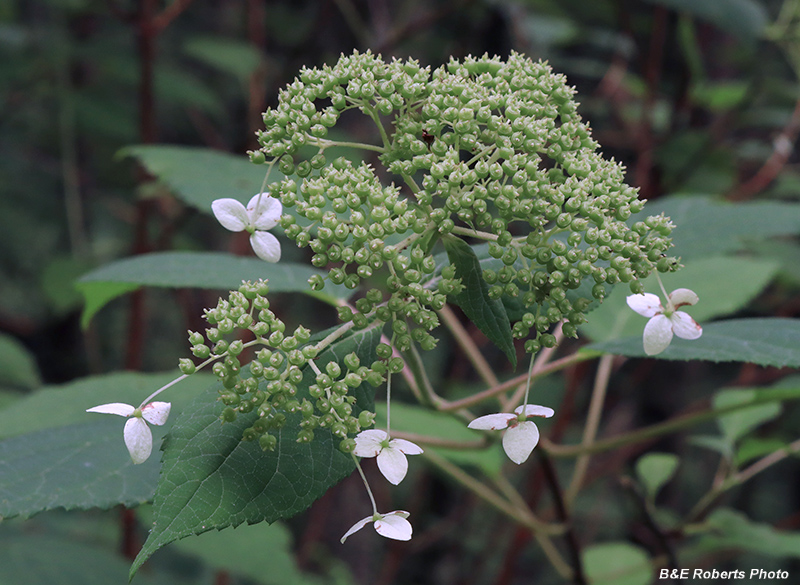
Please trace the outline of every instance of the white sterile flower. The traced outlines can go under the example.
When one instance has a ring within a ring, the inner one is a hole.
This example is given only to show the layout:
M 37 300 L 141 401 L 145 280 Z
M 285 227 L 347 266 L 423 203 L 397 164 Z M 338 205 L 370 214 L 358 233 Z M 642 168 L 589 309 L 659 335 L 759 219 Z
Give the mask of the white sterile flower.
M 548 418 L 554 416 L 554 410 L 548 407 L 536 405 L 521 405 L 515 409 L 514 413 L 500 413 L 487 415 L 477 418 L 469 423 L 468 428 L 481 430 L 495 430 L 506 429 L 502 441 L 505 452 L 513 462 L 520 464 L 526 461 L 537 444 L 540 436 L 538 428 L 534 422 L 527 420 L 532 417 L 541 417 Z
M 404 439 L 390 439 L 388 434 L 381 430 L 372 429 L 360 432 L 355 438 L 356 446 L 353 453 L 359 457 L 377 457 L 378 468 L 388 481 L 396 486 L 405 478 L 408 467 L 406 455 L 422 454 L 423 450 L 417 445 Z
M 674 334 L 681 338 L 691 340 L 699 338 L 702 334 L 702 327 L 695 322 L 689 314 L 675 309 L 685 305 L 692 305 L 698 302 L 698 295 L 689 289 L 679 288 L 668 295 L 667 308 L 663 307 L 658 296 L 650 293 L 633 294 L 627 297 L 627 305 L 640 315 L 650 318 L 644 329 L 643 340 L 644 350 L 647 355 L 655 355 L 665 350 L 669 345 Z
M 262 259 L 269 262 L 279 262 L 281 254 L 280 244 L 276 237 L 266 231 L 276 226 L 280 219 L 282 212 L 282 203 L 265 192 L 256 195 L 251 199 L 246 207 L 236 200 L 229 198 L 218 199 L 212 202 L 212 210 L 215 216 L 222 226 L 231 231 L 237 232 L 244 231 L 249 231 L 251 245 L 257 256 Z
M 396 540 L 407 541 L 411 539 L 412 535 L 412 526 L 408 521 L 409 513 L 405 511 L 399 510 L 384 514 L 377 513 L 361 520 L 352 526 L 341 539 L 341 543 L 344 543 L 347 538 L 364 527 L 370 522 L 372 522 L 377 533 L 384 537 Z
M 171 403 L 165 402 L 151 402 L 137 409 L 130 405 L 122 403 L 110 403 L 87 409 L 87 412 L 113 414 L 129 418 L 124 427 L 124 440 L 133 462 L 139 464 L 147 460 L 152 450 L 152 434 L 147 424 L 164 425 L 170 413 Z

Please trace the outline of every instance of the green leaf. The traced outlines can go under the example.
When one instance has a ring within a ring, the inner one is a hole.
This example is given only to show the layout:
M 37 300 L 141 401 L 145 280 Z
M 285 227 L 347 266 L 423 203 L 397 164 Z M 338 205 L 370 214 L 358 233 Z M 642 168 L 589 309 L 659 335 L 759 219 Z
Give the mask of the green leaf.
M 649 453 L 639 458 L 636 464 L 636 473 L 645 488 L 647 494 L 650 499 L 654 499 L 663 485 L 667 483 L 673 476 L 679 464 L 679 458 L 677 455 L 668 453 Z
M 33 354 L 20 342 L 16 338 L 0 332 L 0 385 L 24 388 L 32 388 L 41 385 L 41 378 Z
M 179 199 L 205 213 L 211 213 L 211 204 L 216 199 L 227 197 L 236 199 L 246 204 L 252 196 L 261 191 L 267 167 L 253 164 L 244 156 L 238 156 L 206 148 L 162 145 L 138 145 L 124 148 L 119 151 L 118 156 L 136 158 L 148 172 L 167 185 Z M 269 176 L 271 182 L 283 180 L 283 175 L 273 168 Z
M 285 262 L 273 264 L 256 259 L 211 252 L 161 252 L 130 257 L 116 261 L 101 267 L 83 276 L 75 285 L 84 295 L 86 304 L 82 318 L 82 326 L 86 326 L 96 312 L 112 299 L 143 286 L 174 288 L 196 288 L 230 290 L 238 288 L 243 280 L 269 280 L 270 292 L 301 292 L 331 304 L 336 304 L 337 300 L 348 298 L 351 292 L 343 286 L 327 283 L 323 292 L 312 291 L 308 283 L 309 277 L 314 274 L 324 275 L 324 272 L 303 264 Z
M 770 524 L 753 522 L 741 512 L 726 508 L 719 508 L 710 515 L 704 524 L 712 532 L 703 538 L 700 545 L 704 548 L 713 550 L 728 549 L 743 550 L 775 558 L 800 558 L 800 533 L 776 530 Z
M 652 582 L 654 571 L 647 553 L 640 547 L 624 542 L 610 542 L 589 546 L 583 549 L 582 556 L 584 571 L 590 585 L 648 585 Z
M 744 40 L 752 40 L 759 37 L 767 25 L 768 17 L 766 12 L 762 5 L 752 0 L 711 0 L 707 1 L 689 0 L 647 0 L 648 2 L 691 15 L 699 19 L 710 23 Z
M 488 295 L 488 285 L 483 279 L 480 263 L 473 249 L 460 238 L 450 236 L 442 239 L 449 259 L 456 271 L 456 276 L 461 279 L 464 288 L 458 295 L 454 295 L 454 301 L 471 321 L 499 348 L 503 351 L 514 367 L 516 367 L 516 355 L 509 320 L 502 302 L 498 299 L 491 299 Z
M 125 422 L 121 417 L 84 412 L 89 408 L 102 404 L 120 402 L 137 405 L 154 391 L 178 377 L 180 372 L 154 373 L 123 372 L 85 378 L 63 385 L 44 387 L 27 395 L 0 411 L 0 439 L 78 423 L 94 422 L 100 418 L 111 417 L 119 423 Z M 198 393 L 208 388 L 216 378 L 206 373 L 196 373 L 170 388 L 160 399 L 172 402 L 172 417 L 192 401 Z
M 107 548 L 78 541 L 74 538 L 57 537 L 18 530 L 10 530 L 6 527 L 0 534 L 0 583 L 7 585 L 113 585 L 126 583 L 128 563 L 122 556 Z M 176 582 L 167 578 L 149 574 L 137 579 L 137 585 L 165 585 Z
M 693 445 L 713 451 L 722 454 L 725 458 L 729 459 L 733 457 L 733 452 L 731 444 L 722 437 L 710 435 L 697 435 L 689 438 L 688 442 Z
M 660 275 L 667 292 L 680 288 L 689 288 L 697 293 L 700 300 L 696 305 L 681 308 L 702 325 L 708 320 L 732 314 L 742 309 L 770 283 L 780 269 L 776 262 L 727 257 L 717 257 L 690 261 L 679 272 Z M 630 292 L 626 287 L 617 285 L 602 305 L 588 316 L 588 322 L 581 326 L 581 332 L 596 341 L 603 341 L 629 336 L 641 335 L 648 320 L 630 309 L 625 301 Z M 646 291 L 662 296 L 655 275 L 642 281 Z
M 261 57 L 259 53 L 253 46 L 242 41 L 222 37 L 208 36 L 194 36 L 184 46 L 184 52 L 194 58 L 222 71 L 233 75 L 243 82 L 247 81 L 249 77 L 258 67 L 261 61 Z
M 133 465 L 123 441 L 124 418 L 108 416 L 91 422 L 29 433 L 0 441 L 0 517 L 27 516 L 57 508 L 71 509 L 110 508 L 119 504 L 131 507 L 151 500 L 158 480 L 159 461 L 156 453 L 143 464 Z M 155 429 L 155 445 L 164 433 L 161 429 Z
M 734 319 L 710 324 L 704 327 L 703 335 L 697 340 L 687 340 L 675 338 L 667 349 L 656 356 L 646 356 L 643 349 L 641 336 L 590 344 L 582 351 L 596 351 L 634 357 L 650 357 L 669 360 L 701 360 L 715 362 L 742 362 L 775 367 L 800 367 L 800 319 L 774 318 L 755 318 L 751 319 Z
M 242 442 L 242 433 L 258 416 L 257 411 L 238 416 L 233 423 L 220 424 L 219 416 L 223 406 L 217 401 L 218 387 L 214 387 L 195 401 L 174 424 L 164 444 L 163 466 L 154 501 L 155 520 L 149 536 L 131 568 L 131 577 L 156 550 L 177 539 L 211 530 L 290 517 L 304 510 L 336 483 L 351 473 L 353 466 L 352 458 L 338 450 L 338 441 L 325 429 L 316 429 L 314 442 L 305 444 L 295 442 L 300 414 L 287 414 L 287 423 L 277 434 L 278 444 L 274 452 L 263 452 L 255 442 Z M 380 339 L 380 328 L 371 328 L 354 334 L 332 345 L 316 361 L 321 369 L 330 361 L 341 363 L 345 355 L 355 351 L 363 364 L 374 361 L 374 350 Z M 355 391 L 359 407 L 372 408 L 372 392 L 363 384 Z M 298 385 L 298 397 L 306 394 L 315 377 L 312 368 L 306 368 L 303 381 Z
M 763 439 L 754 437 L 747 437 L 741 441 L 735 455 L 735 464 L 739 467 L 754 459 L 779 451 L 788 447 L 788 442 L 774 438 Z
M 760 425 L 779 416 L 782 410 L 781 403 L 768 403 L 739 410 L 722 416 L 718 419 L 718 423 L 725 438 L 731 445 Z M 720 391 L 714 395 L 713 408 L 722 408 L 750 402 L 757 396 L 757 391 L 753 389 L 730 389 Z
M 666 213 L 676 226 L 672 233 L 674 248 L 670 249 L 670 255 L 678 256 L 685 260 L 723 254 L 744 249 L 747 243 L 784 235 L 794 235 L 800 233 L 800 204 L 794 203 L 770 201 L 732 204 L 701 195 L 681 195 L 663 198 L 647 204 L 647 212 L 651 214 Z

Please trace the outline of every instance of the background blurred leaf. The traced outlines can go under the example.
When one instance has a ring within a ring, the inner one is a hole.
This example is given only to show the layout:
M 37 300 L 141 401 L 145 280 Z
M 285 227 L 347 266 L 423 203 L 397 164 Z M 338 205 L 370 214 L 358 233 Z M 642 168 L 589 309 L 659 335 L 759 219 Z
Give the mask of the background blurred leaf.
M 610 542 L 588 546 L 582 550 L 582 556 L 584 571 L 591 585 L 650 585 L 654 572 L 648 554 L 640 547 L 624 542 Z
M 136 158 L 145 168 L 151 174 L 167 185 L 179 199 L 205 213 L 211 213 L 211 204 L 216 199 L 228 197 L 236 199 L 246 204 L 252 196 L 260 192 L 266 172 L 267 166 L 252 164 L 245 155 L 235 155 L 206 148 L 162 145 L 141 145 L 125 147 L 119 151 L 118 156 Z M 269 175 L 270 182 L 280 181 L 284 176 L 274 168 Z
M 99 268 L 81 277 L 75 286 L 82 292 L 86 300 L 82 322 L 85 327 L 97 311 L 114 298 L 143 286 L 174 288 L 196 288 L 230 290 L 238 288 L 242 281 L 262 279 L 269 280 L 270 293 L 289 292 L 300 292 L 332 304 L 338 300 L 348 298 L 352 293 L 343 286 L 327 283 L 324 290 L 319 292 L 311 290 L 308 279 L 313 274 L 325 275 L 326 273 L 307 265 L 287 262 L 272 264 L 259 259 L 212 252 L 160 252 L 125 258 Z
M 241 82 L 245 82 L 262 61 L 259 53 L 252 45 L 240 40 L 211 36 L 194 36 L 184 44 L 184 52 L 188 55 L 223 72 L 231 74 L 238 78 Z
M 727 508 L 720 508 L 711 513 L 704 525 L 712 531 L 704 536 L 700 545 L 704 549 L 722 550 L 729 549 L 743 550 L 771 557 L 781 558 L 785 557 L 800 558 L 800 533 L 777 530 L 768 524 L 753 522 L 743 513 Z
M 34 355 L 17 339 L 0 331 L 0 386 L 9 386 L 19 388 L 33 388 L 41 385 L 41 379 Z
M 703 335 L 699 339 L 688 341 L 676 337 L 665 351 L 655 356 L 646 356 L 643 349 L 641 336 L 590 344 L 583 350 L 598 351 L 632 357 L 652 357 L 656 359 L 677 360 L 702 360 L 716 362 L 734 361 L 779 367 L 800 367 L 800 319 L 770 318 L 753 318 L 751 319 L 735 319 L 709 324 L 704 327 Z
M 780 415 L 782 408 L 778 402 L 751 407 L 721 416 L 717 421 L 724 436 L 729 443 L 733 444 L 758 426 Z M 713 402 L 714 408 L 722 408 L 736 404 L 740 404 L 752 401 L 757 392 L 751 389 L 728 389 L 716 392 Z
M 712 24 L 745 40 L 751 40 L 760 36 L 767 23 L 767 15 L 763 5 L 753 0 L 713 0 L 709 1 L 687 0 L 647 0 L 645 1 L 688 14 Z
M 637 476 L 645 487 L 646 493 L 650 499 L 654 499 L 657 494 L 663 485 L 667 483 L 673 476 L 678 466 L 680 460 L 677 455 L 669 453 L 649 453 L 637 459 L 636 466 L 636 472 Z

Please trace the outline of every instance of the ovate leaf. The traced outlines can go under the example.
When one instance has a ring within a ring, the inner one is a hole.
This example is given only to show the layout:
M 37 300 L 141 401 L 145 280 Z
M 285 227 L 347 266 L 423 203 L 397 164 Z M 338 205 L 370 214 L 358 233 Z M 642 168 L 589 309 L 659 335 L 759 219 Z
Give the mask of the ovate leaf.
M 287 413 L 287 424 L 275 434 L 279 443 L 273 452 L 263 452 L 256 442 L 242 442 L 242 434 L 258 417 L 257 411 L 239 415 L 234 422 L 222 424 L 219 418 L 223 405 L 217 401 L 218 391 L 216 386 L 195 401 L 174 424 L 164 445 L 163 467 L 154 502 L 155 519 L 150 534 L 131 568 L 131 576 L 151 554 L 172 541 L 211 530 L 290 517 L 302 511 L 353 470 L 353 459 L 338 449 L 339 441 L 326 429 L 316 429 L 313 443 L 296 442 L 300 414 Z M 345 355 L 355 351 L 362 363 L 371 363 L 380 337 L 380 329 L 374 328 L 358 332 L 334 344 L 315 361 L 321 369 L 330 361 L 341 363 Z M 355 391 L 359 407 L 372 407 L 372 391 L 364 384 Z M 306 395 L 315 378 L 313 370 L 306 367 L 303 380 L 298 386 L 298 397 Z
M 657 494 L 663 485 L 667 483 L 673 476 L 679 463 L 679 459 L 677 455 L 666 453 L 650 453 L 640 457 L 636 464 L 636 473 L 643 485 L 649 498 L 653 499 Z
M 475 253 L 467 243 L 455 236 L 442 238 L 448 257 L 464 287 L 460 293 L 452 296 L 454 301 L 471 321 L 499 348 L 503 351 L 514 367 L 516 367 L 516 356 L 510 324 L 505 308 L 500 300 L 489 298 L 487 284 L 483 278 L 480 263 Z
M 174 288 L 195 288 L 228 290 L 238 288 L 244 280 L 264 279 L 269 281 L 270 292 L 297 292 L 306 294 L 332 304 L 338 299 L 347 298 L 351 293 L 344 287 L 328 283 L 322 292 L 312 291 L 307 281 L 312 274 L 326 274 L 305 264 L 285 262 L 273 264 L 256 259 L 211 252 L 161 252 L 130 257 L 113 262 L 85 275 L 75 284 L 87 300 L 81 322 L 85 327 L 97 311 L 114 298 L 143 286 Z
M 590 344 L 582 351 L 596 351 L 634 357 L 652 357 L 657 359 L 678 360 L 700 360 L 716 362 L 725 362 L 730 361 L 752 363 L 765 366 L 786 367 L 800 367 L 800 319 L 774 318 L 754 318 L 752 319 L 734 319 L 705 325 L 701 338 L 694 340 L 686 340 L 675 337 L 665 351 L 655 356 L 646 356 L 643 348 L 641 336 Z

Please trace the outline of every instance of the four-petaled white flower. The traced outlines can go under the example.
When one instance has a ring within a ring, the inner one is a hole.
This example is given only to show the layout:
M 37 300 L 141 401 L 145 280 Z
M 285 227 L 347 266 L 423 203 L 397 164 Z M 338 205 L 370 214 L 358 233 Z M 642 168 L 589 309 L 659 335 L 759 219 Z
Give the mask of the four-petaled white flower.
M 164 402 L 151 402 L 137 409 L 128 404 L 120 403 L 110 403 L 87 409 L 87 412 L 113 414 L 130 418 L 124 426 L 124 441 L 134 464 L 140 464 L 147 460 L 152 450 L 152 434 L 147 424 L 162 425 L 166 423 L 172 403 Z
M 218 199 L 212 202 L 212 210 L 215 216 L 222 226 L 231 231 L 238 232 L 247 230 L 250 234 L 250 243 L 257 256 L 266 261 L 275 263 L 280 260 L 281 253 L 280 244 L 276 237 L 266 231 L 276 226 L 280 219 L 282 211 L 282 203 L 265 192 L 256 195 L 251 199 L 246 207 L 239 201 L 229 198 Z
M 356 446 L 353 453 L 359 457 L 377 457 L 378 468 L 388 481 L 396 486 L 405 478 L 408 467 L 406 455 L 422 454 L 423 450 L 417 445 L 404 439 L 390 439 L 388 434 L 381 430 L 372 429 L 360 432 L 355 438 Z
M 510 459 L 515 463 L 520 464 L 526 461 L 537 444 L 540 436 L 538 428 L 534 422 L 527 420 L 532 417 L 541 417 L 548 418 L 554 416 L 554 410 L 548 407 L 536 405 L 521 405 L 515 409 L 514 413 L 501 413 L 485 415 L 476 419 L 469 423 L 468 428 L 483 430 L 495 430 L 506 429 L 502 440 L 503 448 Z
M 650 318 L 644 329 L 643 340 L 644 350 L 647 355 L 655 355 L 665 350 L 669 345 L 674 334 L 681 338 L 691 340 L 699 338 L 702 334 L 702 327 L 695 322 L 689 314 L 675 309 L 685 305 L 692 305 L 698 302 L 698 295 L 689 289 L 679 288 L 668 295 L 667 308 L 663 307 L 658 296 L 651 293 L 634 294 L 627 297 L 627 303 L 630 308 L 640 315 Z
M 361 520 L 352 526 L 341 539 L 342 544 L 348 537 L 358 531 L 371 521 L 377 533 L 384 537 L 396 540 L 407 541 L 411 539 L 412 535 L 412 525 L 408 522 L 409 512 L 399 510 L 384 514 L 377 513 Z

